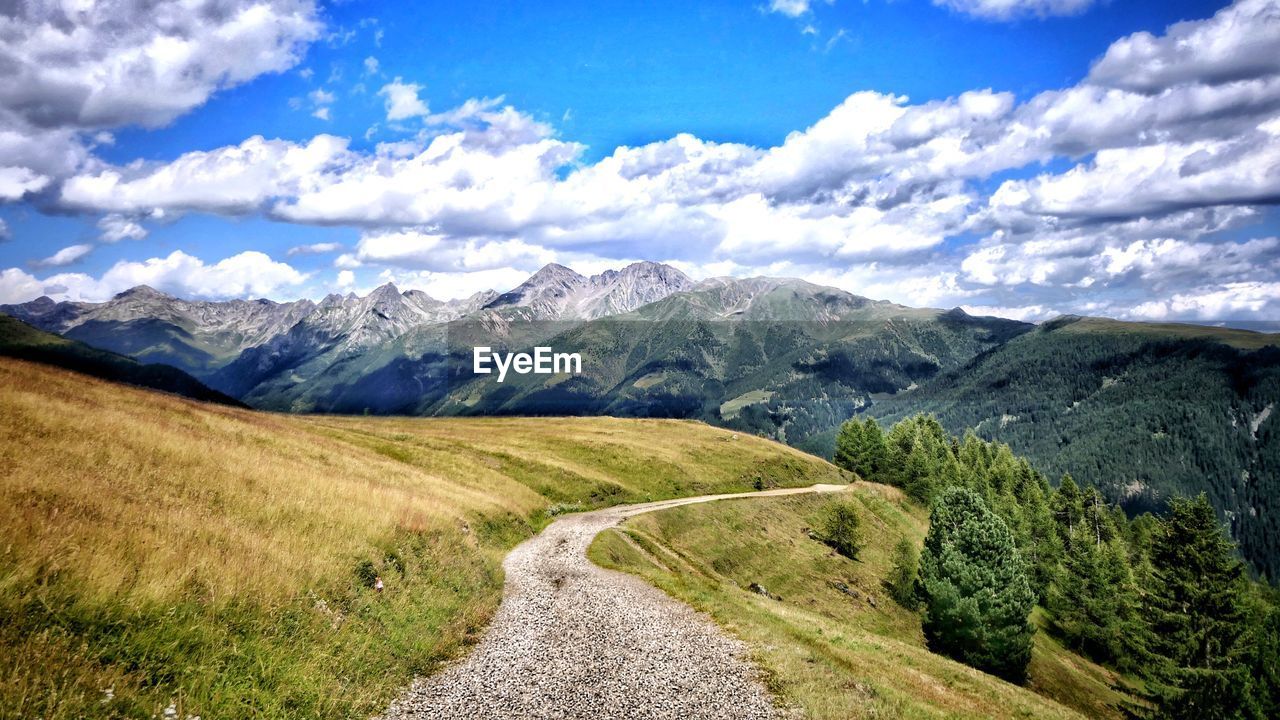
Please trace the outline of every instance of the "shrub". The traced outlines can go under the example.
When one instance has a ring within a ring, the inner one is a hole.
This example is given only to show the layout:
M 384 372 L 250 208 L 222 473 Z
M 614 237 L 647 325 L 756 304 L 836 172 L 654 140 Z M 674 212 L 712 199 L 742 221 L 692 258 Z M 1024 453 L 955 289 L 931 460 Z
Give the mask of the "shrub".
M 840 554 L 851 559 L 856 559 L 864 543 L 860 526 L 860 518 L 854 505 L 846 502 L 833 502 L 827 508 L 822 523 L 822 528 L 817 538 Z

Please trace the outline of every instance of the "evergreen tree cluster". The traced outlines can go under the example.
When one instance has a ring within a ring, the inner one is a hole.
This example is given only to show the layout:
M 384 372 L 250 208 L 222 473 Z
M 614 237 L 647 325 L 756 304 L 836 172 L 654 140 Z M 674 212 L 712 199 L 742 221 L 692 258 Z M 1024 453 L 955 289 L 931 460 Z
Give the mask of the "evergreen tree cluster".
M 896 549 L 890 588 L 904 606 L 923 605 L 925 634 L 931 649 L 1016 682 L 1024 680 L 1034 631 L 1027 619 L 1035 603 L 1045 607 L 1048 630 L 1070 648 L 1094 660 L 1145 680 L 1153 716 L 1175 718 L 1280 718 L 1280 603 L 1273 588 L 1252 581 L 1207 497 L 1175 498 L 1162 518 L 1147 513 L 1131 519 L 1091 485 L 1082 487 L 1065 474 L 1056 488 L 1005 444 L 986 441 L 968 432 L 962 440 L 949 435 L 932 415 L 915 415 L 884 431 L 873 418 L 846 421 L 837 434 L 836 463 L 870 481 L 893 485 L 931 509 L 930 529 L 918 561 L 914 585 L 908 593 L 902 575 L 917 564 L 912 547 Z

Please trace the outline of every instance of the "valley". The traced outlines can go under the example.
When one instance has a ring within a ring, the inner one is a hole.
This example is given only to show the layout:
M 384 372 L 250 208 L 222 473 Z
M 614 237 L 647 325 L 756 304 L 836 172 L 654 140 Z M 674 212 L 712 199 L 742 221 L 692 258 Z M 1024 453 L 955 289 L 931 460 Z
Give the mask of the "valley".
M 1280 335 L 1234 329 L 1065 317 L 1039 326 L 962 312 L 904 307 L 793 279 L 765 278 L 691 280 L 673 267 L 646 261 L 589 277 L 552 263 L 507 292 L 490 291 L 447 302 L 385 284 L 367 295 L 331 295 L 318 302 L 186 301 L 140 286 L 102 304 L 34 301 L 0 310 L 46 331 L 150 363 L 172 364 L 217 391 L 255 408 L 285 412 L 425 416 L 600 416 L 692 419 L 776 440 L 830 459 L 837 426 L 859 412 L 890 422 L 920 411 L 934 414 L 956 435 L 971 428 L 982 437 L 1007 442 L 1056 481 L 1064 472 L 1099 488 L 1130 511 L 1160 510 L 1171 495 L 1207 492 L 1256 572 L 1272 579 L 1280 572 L 1280 476 L 1274 408 L 1280 401 Z M 474 373 L 474 348 L 484 346 L 503 356 L 543 346 L 581 357 L 581 373 L 523 374 Z

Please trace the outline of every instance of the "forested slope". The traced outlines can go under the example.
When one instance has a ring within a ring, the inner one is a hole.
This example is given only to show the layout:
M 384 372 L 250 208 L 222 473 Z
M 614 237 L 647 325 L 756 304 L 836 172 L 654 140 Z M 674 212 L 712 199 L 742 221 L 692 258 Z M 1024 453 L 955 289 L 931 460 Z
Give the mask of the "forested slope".
M 1273 579 L 1280 574 L 1280 426 L 1275 415 L 1280 395 L 1280 338 L 1273 335 L 1195 326 L 1138 324 L 1086 318 L 1061 318 L 980 355 L 967 364 L 872 406 L 867 413 L 888 423 L 918 412 L 934 413 L 948 431 L 958 434 L 971 427 L 982 437 L 1007 443 L 1055 481 L 1067 471 L 1083 483 L 1095 485 L 1131 512 L 1161 508 L 1170 495 L 1206 493 L 1227 522 L 1244 555 L 1258 571 Z

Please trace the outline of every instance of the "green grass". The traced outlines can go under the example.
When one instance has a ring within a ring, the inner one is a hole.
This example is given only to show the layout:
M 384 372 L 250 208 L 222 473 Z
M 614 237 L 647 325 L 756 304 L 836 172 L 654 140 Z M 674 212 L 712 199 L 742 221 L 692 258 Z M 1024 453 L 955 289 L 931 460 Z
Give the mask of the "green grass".
M 429 673 L 478 638 L 502 597 L 501 559 L 513 545 L 537 532 L 558 509 L 844 480 L 847 475 L 821 461 L 783 446 L 689 422 L 584 418 L 396 419 L 284 416 L 192 402 L 25 362 L 0 359 L 0 717 L 83 718 L 156 716 L 172 703 L 181 716 L 305 718 L 365 717 L 379 710 L 417 674 Z M 368 569 L 383 576 L 387 590 L 375 594 L 361 579 Z
M 1118 707 L 1126 698 L 1111 687 L 1120 681 L 1114 674 L 1065 650 L 1044 633 L 1037 634 L 1029 687 L 1018 687 L 927 651 L 918 615 L 895 604 L 881 582 L 890 569 L 892 548 L 902 536 L 921 544 L 927 524 L 926 513 L 892 488 L 859 482 L 848 496 L 858 504 L 867 544 L 856 562 L 845 558 L 808 536 L 832 498 L 800 496 L 686 506 L 632 518 L 620 529 L 601 533 L 588 554 L 598 564 L 640 575 L 677 598 L 705 612 L 747 643 L 774 691 L 812 718 L 1017 718 L 1120 717 Z M 782 600 L 770 599 L 746 589 L 755 582 Z
M 761 390 L 752 390 L 722 403 L 719 408 L 721 417 L 725 419 L 731 419 L 737 416 L 743 408 L 753 404 L 767 402 L 775 393 L 771 391 Z

